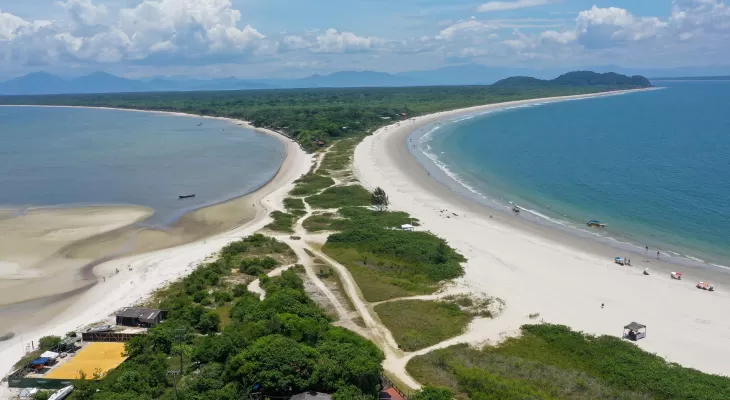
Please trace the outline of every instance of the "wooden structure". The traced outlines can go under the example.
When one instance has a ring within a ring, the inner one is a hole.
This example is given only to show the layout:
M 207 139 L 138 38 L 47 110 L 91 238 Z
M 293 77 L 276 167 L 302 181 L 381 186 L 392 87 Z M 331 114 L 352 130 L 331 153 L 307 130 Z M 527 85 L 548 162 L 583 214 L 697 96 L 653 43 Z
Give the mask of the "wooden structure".
M 646 337 L 646 326 L 642 324 L 636 322 L 632 322 L 625 326 L 623 330 L 622 337 L 629 340 L 636 341 L 642 339 Z

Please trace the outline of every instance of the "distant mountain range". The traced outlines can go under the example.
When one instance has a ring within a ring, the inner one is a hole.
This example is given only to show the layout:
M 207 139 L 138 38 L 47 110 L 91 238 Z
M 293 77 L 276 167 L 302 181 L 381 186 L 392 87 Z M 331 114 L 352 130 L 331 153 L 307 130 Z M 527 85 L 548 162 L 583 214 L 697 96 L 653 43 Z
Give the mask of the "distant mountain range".
M 509 77 L 520 76 L 529 76 L 538 79 L 549 79 L 568 71 L 564 69 L 553 69 L 535 70 L 531 69 L 495 67 L 473 64 L 467 64 L 430 70 L 405 72 L 393 74 L 370 71 L 345 71 L 294 79 L 241 79 L 232 77 L 206 80 L 200 79 L 160 78 L 135 80 L 120 77 L 104 72 L 98 72 L 72 79 L 67 79 L 44 72 L 36 72 L 0 83 L 0 95 L 23 95 L 46 94 L 135 92 L 180 91 L 273 89 L 278 88 L 358 87 L 390 87 L 452 85 L 487 85 Z M 661 76 L 684 76 L 691 77 L 703 72 L 716 76 L 730 74 L 730 68 L 700 69 L 631 70 L 615 66 L 589 68 L 597 72 L 611 72 L 628 75 Z

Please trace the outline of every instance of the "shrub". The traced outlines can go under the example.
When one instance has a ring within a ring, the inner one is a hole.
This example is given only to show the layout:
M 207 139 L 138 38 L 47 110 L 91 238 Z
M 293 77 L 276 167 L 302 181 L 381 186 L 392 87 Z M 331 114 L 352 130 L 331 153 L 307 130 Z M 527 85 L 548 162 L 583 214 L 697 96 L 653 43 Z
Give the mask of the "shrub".
M 39 339 L 39 348 L 43 350 L 48 350 L 58 345 L 62 342 L 62 338 L 58 336 L 44 336 Z

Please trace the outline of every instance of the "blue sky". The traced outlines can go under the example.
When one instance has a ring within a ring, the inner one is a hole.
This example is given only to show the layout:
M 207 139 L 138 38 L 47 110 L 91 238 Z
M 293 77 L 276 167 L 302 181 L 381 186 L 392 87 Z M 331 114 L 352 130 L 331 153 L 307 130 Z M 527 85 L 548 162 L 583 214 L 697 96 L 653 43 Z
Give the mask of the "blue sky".
M 721 0 L 522 0 L 482 1 L 452 0 L 345 0 L 6 0 L 0 4 L 0 78 L 41 70 L 73 76 L 101 69 L 129 77 L 169 75 L 199 76 L 290 77 L 345 70 L 375 70 L 391 72 L 434 68 L 461 63 L 540 68 L 575 68 L 605 65 L 644 68 L 730 65 L 730 5 Z

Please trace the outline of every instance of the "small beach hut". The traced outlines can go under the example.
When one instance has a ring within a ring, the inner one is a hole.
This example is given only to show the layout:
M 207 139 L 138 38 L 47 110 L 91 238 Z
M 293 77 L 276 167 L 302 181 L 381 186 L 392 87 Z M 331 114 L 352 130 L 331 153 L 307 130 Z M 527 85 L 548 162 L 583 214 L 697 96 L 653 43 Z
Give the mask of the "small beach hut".
M 645 338 L 646 336 L 646 326 L 642 324 L 636 322 L 632 322 L 625 326 L 622 333 L 622 338 L 627 339 L 634 341 Z
M 403 224 L 402 226 L 401 224 L 401 229 L 405 231 L 412 231 L 414 230 L 414 226 L 410 224 Z

